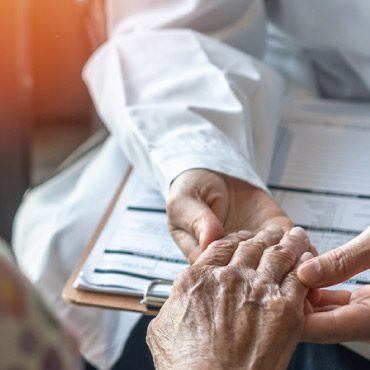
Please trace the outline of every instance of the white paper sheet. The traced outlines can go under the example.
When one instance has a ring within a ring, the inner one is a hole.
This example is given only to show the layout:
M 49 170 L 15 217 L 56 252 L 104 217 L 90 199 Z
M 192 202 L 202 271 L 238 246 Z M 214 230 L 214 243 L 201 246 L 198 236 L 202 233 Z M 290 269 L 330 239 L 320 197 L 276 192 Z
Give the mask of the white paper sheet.
M 282 125 L 276 145 L 274 159 L 269 181 L 271 191 L 278 202 L 296 224 L 305 227 L 312 241 L 320 253 L 323 253 L 348 241 L 365 229 L 370 223 L 370 114 L 368 119 L 351 119 L 335 116 L 322 116 L 318 114 L 302 113 L 289 114 Z M 368 271 L 356 276 L 345 284 L 336 285 L 333 289 L 355 289 L 360 285 L 370 282 L 370 272 Z
M 167 220 L 165 210 L 165 202 L 159 193 L 145 184 L 134 171 L 130 176 L 109 220 L 99 238 L 79 277 L 76 285 L 80 288 L 105 291 L 115 293 L 123 293 L 141 296 L 153 279 L 174 280 L 179 273 L 187 267 L 187 261 L 172 239 L 167 228 Z M 164 293 L 168 294 L 170 288 L 164 289 Z

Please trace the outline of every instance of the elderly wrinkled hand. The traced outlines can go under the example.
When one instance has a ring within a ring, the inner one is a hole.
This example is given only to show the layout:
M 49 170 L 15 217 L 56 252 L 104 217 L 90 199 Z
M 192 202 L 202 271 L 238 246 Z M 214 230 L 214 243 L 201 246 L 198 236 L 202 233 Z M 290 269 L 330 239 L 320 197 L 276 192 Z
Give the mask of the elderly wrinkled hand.
M 211 244 L 192 267 L 188 268 L 175 282 L 170 297 L 150 325 L 148 331 L 147 339 L 157 369 L 284 369 L 287 365 L 291 355 L 302 335 L 305 321 L 304 306 L 307 290 L 296 276 L 296 267 L 307 258 L 311 258 L 310 243 L 304 231 L 300 228 L 295 228 L 286 233 L 279 226 L 271 226 L 249 239 L 246 232 L 235 233 Z

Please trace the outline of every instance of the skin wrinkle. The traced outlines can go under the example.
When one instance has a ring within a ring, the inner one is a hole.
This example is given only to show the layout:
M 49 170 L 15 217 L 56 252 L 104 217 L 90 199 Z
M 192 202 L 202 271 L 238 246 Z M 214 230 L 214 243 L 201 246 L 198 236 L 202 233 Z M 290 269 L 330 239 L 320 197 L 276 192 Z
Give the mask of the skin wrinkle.
M 294 274 L 288 271 L 282 283 L 274 281 L 274 271 L 280 269 L 281 259 L 273 259 L 273 252 L 266 256 L 275 262 L 270 264 L 272 271 L 264 270 L 260 273 L 253 268 L 229 263 L 234 253 L 236 246 L 245 246 L 245 241 L 241 240 L 242 233 L 235 233 L 218 243 L 214 243 L 207 249 L 194 266 L 188 268 L 176 281 L 169 298 L 148 331 L 148 343 L 154 356 L 164 356 L 169 360 L 157 361 L 160 365 L 159 370 L 172 369 L 209 370 L 263 369 L 280 370 L 284 369 L 290 356 L 303 332 L 304 324 L 304 302 L 307 291 Z M 292 247 L 292 240 L 301 244 L 298 250 L 307 250 L 310 243 L 285 236 L 280 242 L 286 248 Z M 167 332 L 158 351 L 157 344 L 162 338 L 152 339 L 157 325 L 163 327 L 159 333 Z M 258 235 L 264 242 L 275 238 L 269 233 Z M 284 264 L 291 264 L 291 271 L 296 265 L 292 258 L 284 258 Z M 288 294 L 287 286 L 291 286 L 297 291 L 297 295 Z M 262 243 L 258 242 L 254 250 L 259 257 Z M 219 249 L 224 249 L 226 254 L 220 260 Z M 216 265 L 223 259 L 224 266 Z M 253 241 L 250 241 L 250 248 L 253 248 Z
M 314 290 L 307 299 L 311 302 L 312 309 L 307 316 L 303 340 L 308 342 L 325 343 L 332 343 L 358 341 L 370 341 L 370 286 L 366 285 L 355 290 L 351 293 L 346 291 Z M 318 257 L 313 261 L 308 261 L 298 269 L 298 276 L 305 285 L 311 288 L 324 288 L 342 282 L 358 273 L 370 268 L 370 251 L 369 247 L 370 233 L 369 227 L 365 231 L 335 250 L 330 251 Z M 321 271 L 316 269 L 317 264 L 321 267 Z
M 236 244 L 231 241 L 226 241 L 226 242 L 214 244 L 210 247 L 214 249 L 213 253 L 214 253 L 213 259 L 214 257 L 213 263 L 216 265 L 221 265 L 221 267 L 224 263 L 225 257 L 225 255 L 230 255 L 230 252 L 233 252 L 236 247 Z M 230 261 L 225 260 L 228 262 Z
M 251 355 L 252 359 L 251 363 L 253 364 L 257 364 L 261 362 L 263 362 L 263 358 L 264 354 L 266 351 L 265 344 L 261 341 L 257 340 L 255 345 L 254 345 L 252 354 Z M 259 318 L 258 324 L 257 326 L 260 333 L 266 324 L 264 316 L 263 318 Z M 270 331 L 269 327 L 267 331 Z M 258 338 L 258 335 L 255 337 Z M 250 367 L 253 368 L 253 365 Z
M 356 300 L 356 304 L 361 305 L 365 307 L 365 309 L 369 310 L 369 302 L 367 302 L 365 297 L 362 299 Z M 370 329 L 362 327 L 362 330 L 366 331 L 362 334 L 364 336 L 359 340 L 368 341 L 369 341 Z M 356 330 L 353 330 L 353 335 L 357 335 L 362 333 L 358 333 L 358 328 L 354 329 Z M 359 311 L 366 312 L 365 310 L 361 310 Z M 368 301 L 368 297 L 367 300 Z
M 341 325 L 340 324 L 340 318 L 338 321 L 337 310 L 333 310 L 333 316 L 332 314 L 333 320 L 333 327 L 336 328 L 340 328 L 340 332 L 343 333 L 338 335 L 342 335 L 343 338 L 350 336 L 351 332 L 351 328 L 349 327 L 344 327 Z
M 248 295 L 246 292 L 240 292 L 238 297 L 236 301 L 238 304 L 235 311 L 240 311 L 243 307 L 253 305 L 260 307 L 264 307 L 264 312 L 274 312 L 276 320 L 280 320 L 282 316 L 286 313 L 284 309 L 285 307 L 285 303 L 283 300 L 276 283 L 264 284 L 259 282 L 257 277 L 256 281 L 257 287 L 254 288 L 254 292 L 258 291 L 260 293 L 254 294 L 253 298 L 247 299 Z M 259 323 L 256 327 L 261 327 L 266 326 L 266 315 L 258 316 L 257 319 Z M 258 353 L 262 353 L 265 352 L 261 350 L 260 346 L 256 346 L 255 361 L 260 361 L 260 356 L 257 356 Z M 220 318 L 229 317 L 228 312 L 221 312 Z M 256 329 L 251 337 L 258 338 L 257 331 Z M 229 287 L 225 287 L 222 294 L 229 289 Z M 240 299 L 240 294 L 245 299 Z M 275 315 L 278 311 L 279 315 Z M 216 315 L 216 320 L 218 319 Z M 277 310 L 276 308 L 280 308 Z
M 209 279 L 209 271 L 204 272 L 204 279 L 195 280 L 195 283 L 191 285 L 187 288 L 188 292 L 187 294 L 193 298 L 192 300 L 188 301 L 185 312 L 182 314 L 181 319 L 182 322 L 187 322 L 191 316 L 192 310 L 196 307 L 197 309 L 202 308 L 204 311 L 204 316 L 201 320 L 205 317 L 208 317 L 214 313 L 206 310 L 213 306 L 208 306 L 207 304 L 203 304 L 206 297 L 203 297 L 202 294 L 203 287 L 207 284 L 207 280 Z M 197 324 L 195 327 L 198 328 Z
M 258 244 L 253 243 L 248 245 L 246 244 L 240 246 L 234 254 L 234 257 L 232 257 L 231 262 L 234 266 L 240 266 L 244 263 L 248 262 L 249 267 L 254 267 L 258 264 L 258 260 L 261 256 L 263 252 L 263 248 L 260 243 Z M 251 250 L 253 247 L 256 251 L 256 253 L 251 256 Z
M 334 271 L 339 271 L 340 273 L 341 274 L 346 273 L 348 269 L 352 270 L 351 262 L 353 259 L 351 255 L 351 251 L 344 251 L 342 247 L 340 247 L 334 250 L 333 249 L 333 254 L 334 258 L 332 260 L 328 260 L 331 262 L 331 270 Z
M 300 290 L 302 289 L 302 287 L 300 287 L 301 289 L 297 288 L 296 289 L 292 289 L 293 283 L 298 280 L 298 278 L 296 272 L 291 272 L 287 277 L 281 287 L 282 292 L 287 296 L 291 296 L 293 297 L 297 295 L 297 289 Z
M 229 317 L 229 313 L 231 310 L 227 301 L 222 305 L 225 309 L 219 311 L 214 317 L 214 324 L 218 332 L 226 332 L 225 339 L 228 342 L 233 343 L 237 342 L 237 338 L 234 337 L 237 336 L 236 332 L 224 330 L 229 325 L 229 321 L 233 319 L 234 315 Z M 222 364 L 222 367 L 227 368 L 226 364 L 230 363 L 230 359 L 234 358 L 235 362 L 235 355 L 239 350 L 233 347 L 232 347 L 227 356 L 223 355 L 219 356 L 216 354 L 222 353 L 219 348 L 219 346 L 214 346 L 213 351 L 215 353 L 220 364 Z M 237 361 L 236 366 L 240 366 L 244 361 L 243 357 Z
M 333 310 L 331 316 L 330 314 L 332 324 L 331 325 L 336 328 L 337 328 L 338 332 L 340 333 L 339 327 L 338 324 L 337 314 L 336 310 Z M 339 322 L 340 324 L 340 321 Z M 339 335 L 340 337 L 340 334 Z

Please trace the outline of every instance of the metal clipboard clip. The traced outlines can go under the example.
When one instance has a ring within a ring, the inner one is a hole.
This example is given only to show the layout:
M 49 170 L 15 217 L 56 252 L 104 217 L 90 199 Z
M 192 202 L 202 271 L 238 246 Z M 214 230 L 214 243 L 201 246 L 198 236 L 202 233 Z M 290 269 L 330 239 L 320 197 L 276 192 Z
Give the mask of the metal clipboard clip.
M 166 301 L 168 297 L 162 296 L 153 292 L 154 287 L 158 285 L 167 285 L 172 286 L 173 282 L 174 281 L 162 279 L 153 279 L 147 287 L 144 293 L 143 298 L 140 302 L 141 304 L 145 305 L 147 310 L 159 310 L 165 302 Z

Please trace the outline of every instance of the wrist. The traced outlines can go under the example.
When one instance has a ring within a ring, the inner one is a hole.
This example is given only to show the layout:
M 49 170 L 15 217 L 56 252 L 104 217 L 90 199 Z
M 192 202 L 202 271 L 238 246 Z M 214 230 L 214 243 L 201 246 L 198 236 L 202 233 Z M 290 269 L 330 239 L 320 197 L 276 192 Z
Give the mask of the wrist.
M 224 176 L 224 180 L 227 186 L 230 197 L 230 209 L 226 226 L 226 232 L 233 232 L 238 230 L 245 229 L 255 232 L 273 224 L 277 224 L 287 231 L 292 228 L 293 224 L 285 213 L 272 197 L 269 193 L 249 183 L 242 180 L 230 177 Z

